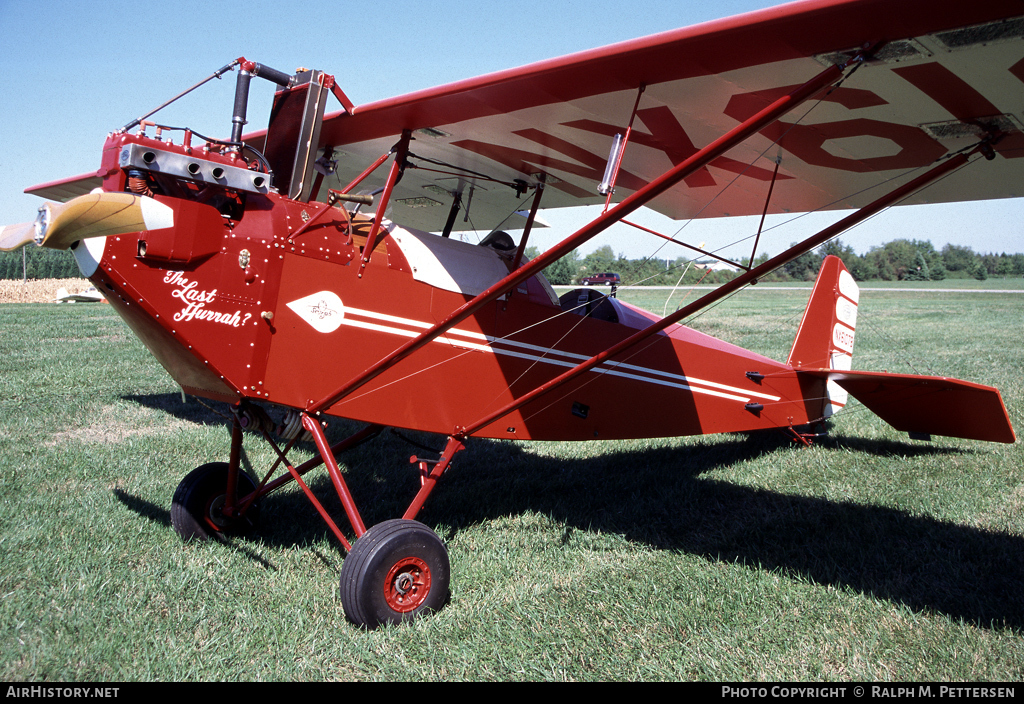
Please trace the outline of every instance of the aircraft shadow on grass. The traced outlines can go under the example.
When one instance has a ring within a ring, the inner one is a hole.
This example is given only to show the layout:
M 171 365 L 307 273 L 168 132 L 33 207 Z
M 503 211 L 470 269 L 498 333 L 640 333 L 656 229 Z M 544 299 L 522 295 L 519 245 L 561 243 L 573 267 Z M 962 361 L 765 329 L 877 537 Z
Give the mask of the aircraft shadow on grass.
M 226 404 L 196 400 L 196 397 L 189 397 L 184 402 L 180 393 L 164 393 L 162 394 L 134 394 L 122 396 L 123 400 L 135 403 L 145 407 L 161 411 L 181 420 L 203 425 L 224 425 L 226 418 L 230 416 Z
M 694 446 L 622 450 L 576 460 L 535 455 L 517 443 L 471 440 L 427 504 L 419 520 L 432 525 L 451 526 L 452 531 L 497 518 L 534 511 L 566 525 L 566 542 L 575 530 L 614 533 L 661 550 L 678 551 L 870 595 L 925 612 L 937 612 L 987 628 L 1024 630 L 1024 538 L 914 515 L 891 507 L 838 501 L 742 486 L 704 476 L 714 471 L 773 452 L 784 462 L 791 442 L 780 434 L 724 435 Z M 338 458 L 367 525 L 400 515 L 420 484 L 415 470 L 403 460 L 411 453 L 424 454 L 395 435 L 387 434 Z M 270 545 L 313 544 L 329 533 L 304 496 L 293 488 L 263 498 L 259 539 Z M 893 457 L 962 454 L 964 449 L 838 436 L 821 440 L 820 446 Z M 118 498 L 135 513 L 169 526 L 169 496 L 148 500 L 116 490 Z M 309 485 L 346 532 L 351 533 L 331 483 L 322 468 L 306 476 Z M 185 408 L 161 397 L 134 397 L 175 414 Z M 273 570 L 273 566 L 245 546 L 246 540 L 231 540 L 231 545 Z M 359 425 L 336 420 L 333 431 L 342 437 Z M 194 422 L 224 424 L 223 417 L 209 411 Z M 261 476 L 267 469 L 258 467 L 250 473 Z M 844 471 L 826 458 L 826 466 Z M 413 436 L 429 444 L 429 436 Z

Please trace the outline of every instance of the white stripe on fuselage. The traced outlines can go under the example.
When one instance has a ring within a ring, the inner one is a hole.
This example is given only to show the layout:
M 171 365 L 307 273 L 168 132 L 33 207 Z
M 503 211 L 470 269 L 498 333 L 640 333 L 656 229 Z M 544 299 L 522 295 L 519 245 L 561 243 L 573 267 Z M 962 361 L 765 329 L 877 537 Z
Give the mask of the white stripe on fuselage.
M 496 354 L 570 368 L 590 358 L 584 355 L 502 338 L 497 338 L 477 332 L 453 328 L 433 341 L 482 352 Z M 706 380 L 699 379 L 661 370 L 613 361 L 600 364 L 592 371 L 644 382 L 749 403 L 751 396 L 771 401 L 778 401 L 779 397 Z M 428 323 L 368 310 L 346 307 L 346 317 L 341 324 L 411 338 L 433 326 Z M 353 320 L 353 316 L 414 328 L 410 330 L 363 320 Z M 539 353 L 544 356 L 533 355 L 520 350 Z M 468 339 L 456 340 L 448 336 L 456 336 Z M 468 340 L 480 340 L 482 344 Z M 665 378 L 653 378 L 644 374 Z

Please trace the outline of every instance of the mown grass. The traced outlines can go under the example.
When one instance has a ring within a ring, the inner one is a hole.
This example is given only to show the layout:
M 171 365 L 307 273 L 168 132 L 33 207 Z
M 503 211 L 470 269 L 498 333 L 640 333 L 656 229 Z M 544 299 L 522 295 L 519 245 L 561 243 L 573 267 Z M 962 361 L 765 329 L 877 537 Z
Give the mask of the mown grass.
M 833 423 L 830 436 L 804 450 L 777 434 L 583 443 L 471 442 L 420 516 L 447 541 L 453 565 L 453 600 L 442 612 L 408 626 L 364 633 L 344 621 L 336 582 L 343 554 L 306 500 L 294 488 L 266 497 L 258 536 L 221 543 L 183 545 L 170 527 L 170 498 L 181 477 L 199 463 L 226 459 L 228 434 L 221 407 L 187 400 L 120 321 L 104 306 L 11 305 L 0 307 L 0 451 L 6 462 L 0 485 L 0 680 L 928 680 L 1020 680 L 1024 674 L 1024 488 L 1022 447 L 937 438 L 931 443 L 913 443 L 855 404 Z M 1021 337 L 1024 309 L 1016 294 L 871 292 L 862 295 L 855 367 L 956 376 L 999 386 L 1016 429 L 1024 428 Z M 808 294 L 800 291 L 750 291 L 696 318 L 693 326 L 773 357 L 785 358 Z M 419 450 L 387 434 L 343 457 L 350 485 L 368 524 L 400 514 L 419 482 L 405 459 Z M 623 292 L 624 296 L 660 313 L 666 292 Z M 310 483 L 337 516 L 341 513 L 326 477 L 315 473 Z M 262 445 L 249 441 L 245 461 L 262 472 L 272 459 Z M 339 420 L 330 429 L 339 436 L 357 427 Z

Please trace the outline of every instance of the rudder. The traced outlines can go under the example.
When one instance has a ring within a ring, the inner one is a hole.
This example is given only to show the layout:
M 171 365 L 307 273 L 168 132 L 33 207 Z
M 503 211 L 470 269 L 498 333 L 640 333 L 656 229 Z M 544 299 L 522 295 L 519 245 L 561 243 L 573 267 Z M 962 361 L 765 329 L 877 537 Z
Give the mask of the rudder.
M 824 259 L 795 338 L 787 363 L 797 369 L 836 370 L 851 370 L 859 294 L 859 289 L 852 276 L 837 256 L 829 255 Z M 842 409 L 846 405 L 848 394 L 844 389 L 830 379 L 826 385 L 827 400 L 823 412 L 823 417 L 828 417 Z

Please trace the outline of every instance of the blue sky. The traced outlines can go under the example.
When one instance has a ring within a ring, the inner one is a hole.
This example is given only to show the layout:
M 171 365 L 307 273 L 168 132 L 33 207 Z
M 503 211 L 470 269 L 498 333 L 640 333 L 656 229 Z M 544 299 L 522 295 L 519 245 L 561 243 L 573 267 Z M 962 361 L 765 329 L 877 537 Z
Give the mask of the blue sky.
M 631 4 L 615 0 L 547 0 L 543 3 L 482 2 L 478 0 L 349 2 L 187 1 L 168 4 L 110 1 L 67 2 L 0 0 L 0 224 L 31 221 L 41 200 L 22 192 L 26 186 L 96 170 L 104 137 L 241 55 L 288 73 L 301 65 L 334 73 L 344 91 L 357 105 L 482 74 L 781 3 L 762 0 L 721 0 L 715 3 L 649 0 Z M 860 252 L 898 237 L 931 240 L 939 249 L 948 242 L 970 246 L 979 252 L 1024 252 L 1024 198 L 977 203 L 897 208 L 877 217 L 841 238 Z M 158 115 L 163 123 L 189 126 L 210 136 L 228 136 L 235 73 L 209 84 Z M 626 226 L 616 226 L 583 247 L 584 253 L 607 243 L 630 258 L 651 255 L 673 258 L 686 252 Z M 693 222 L 684 231 L 685 240 L 714 247 L 752 234 L 757 228 L 756 218 Z M 533 240 L 544 249 L 587 221 L 588 210 L 545 213 L 550 229 L 538 233 Z M 768 237 L 765 250 L 774 253 L 839 217 L 836 213 L 807 218 Z M 256 80 L 249 109 L 250 128 L 262 128 L 274 87 Z M 638 220 L 670 235 L 683 225 L 652 214 Z

